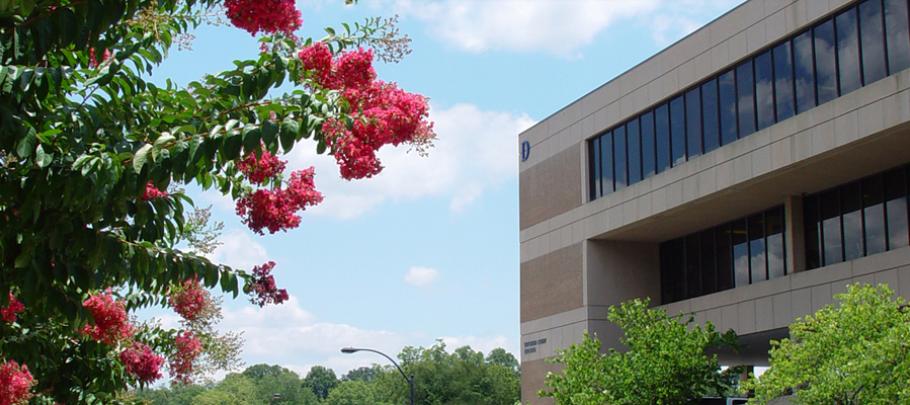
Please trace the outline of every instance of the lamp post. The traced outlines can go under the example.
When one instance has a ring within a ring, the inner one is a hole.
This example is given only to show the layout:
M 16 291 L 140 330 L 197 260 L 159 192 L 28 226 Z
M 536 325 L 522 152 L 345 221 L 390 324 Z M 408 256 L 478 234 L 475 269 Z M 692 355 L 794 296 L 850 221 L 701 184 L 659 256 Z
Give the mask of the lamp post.
M 389 360 L 398 370 L 408 383 L 409 387 L 409 391 L 410 405 L 414 405 L 415 403 L 414 398 L 415 392 L 413 376 L 408 376 L 394 359 L 387 355 L 379 351 L 372 349 L 366 348 L 362 348 L 346 347 L 341 349 L 341 353 L 350 354 L 355 353 L 361 351 L 373 352 L 382 356 Z

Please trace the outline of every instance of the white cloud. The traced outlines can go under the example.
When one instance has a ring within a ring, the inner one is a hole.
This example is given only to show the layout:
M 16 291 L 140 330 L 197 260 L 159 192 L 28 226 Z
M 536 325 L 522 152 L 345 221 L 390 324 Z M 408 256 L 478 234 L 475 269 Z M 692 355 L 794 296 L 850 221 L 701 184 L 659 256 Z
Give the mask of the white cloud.
M 428 286 L 437 280 L 439 276 L 438 270 L 426 267 L 415 266 L 410 268 L 404 276 L 404 280 L 406 283 L 416 287 L 423 287 Z
M 517 135 L 535 122 L 528 115 L 482 110 L 471 104 L 458 104 L 446 109 L 432 109 L 431 114 L 438 137 L 428 156 L 420 156 L 403 146 L 396 148 L 388 146 L 380 150 L 378 155 L 385 168 L 381 174 L 369 179 L 347 181 L 341 178 L 334 157 L 327 155 L 317 155 L 312 142 L 301 142 L 288 156 L 290 168 L 304 168 L 312 165 L 316 167 L 316 186 L 325 196 L 323 203 L 307 211 L 311 214 L 345 219 L 357 217 L 385 202 L 405 201 L 426 197 L 448 197 L 452 211 L 461 211 L 482 195 L 484 191 L 516 176 L 518 164 Z
M 250 269 L 254 266 L 259 265 L 268 261 L 268 256 L 265 248 L 260 244 L 247 232 L 240 230 L 232 230 L 223 234 L 218 240 L 222 243 L 208 258 L 216 263 L 227 265 L 239 269 Z
M 322 365 L 333 369 L 339 376 L 352 369 L 376 363 L 386 364 L 384 359 L 364 354 L 347 355 L 339 353 L 342 347 L 365 345 L 393 356 L 405 346 L 431 346 L 436 339 L 423 333 L 403 333 L 379 329 L 367 329 L 347 324 L 322 321 L 300 306 L 300 301 L 292 295 L 284 304 L 262 307 L 248 306 L 238 309 L 224 309 L 224 318 L 217 328 L 223 331 L 242 332 L 245 340 L 242 356 L 247 365 L 262 363 L 281 365 L 303 375 L 314 365 Z M 452 349 L 467 344 L 486 353 L 498 346 L 515 353 L 515 343 L 503 336 L 482 337 L 476 336 L 440 337 Z
M 652 11 L 658 4 L 659 0 L 580 0 L 569 2 L 558 0 L 535 0 L 463 1 L 449 0 L 434 2 L 419 0 L 399 0 L 396 6 L 402 15 L 415 17 L 425 22 L 435 36 L 465 51 L 478 52 L 494 49 L 502 49 L 520 51 L 542 51 L 559 55 L 570 55 L 593 40 L 596 35 L 618 18 L 628 17 Z
M 647 17 L 641 22 L 647 24 L 652 34 L 652 38 L 658 45 L 665 46 L 674 42 L 693 32 L 708 22 L 710 18 L 714 18 L 742 3 L 744 0 L 662 0 L 663 4 L 652 14 Z

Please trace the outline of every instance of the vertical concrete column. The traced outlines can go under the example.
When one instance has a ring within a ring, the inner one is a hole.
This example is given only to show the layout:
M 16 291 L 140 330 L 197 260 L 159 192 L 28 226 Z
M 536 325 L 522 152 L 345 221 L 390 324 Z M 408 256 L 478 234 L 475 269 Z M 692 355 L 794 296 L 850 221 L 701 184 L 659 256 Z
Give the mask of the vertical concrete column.
M 795 195 L 793 196 L 788 196 L 785 202 L 786 240 L 786 246 L 787 264 L 788 272 L 793 273 L 805 270 L 805 243 L 803 211 L 803 201 L 802 196 Z

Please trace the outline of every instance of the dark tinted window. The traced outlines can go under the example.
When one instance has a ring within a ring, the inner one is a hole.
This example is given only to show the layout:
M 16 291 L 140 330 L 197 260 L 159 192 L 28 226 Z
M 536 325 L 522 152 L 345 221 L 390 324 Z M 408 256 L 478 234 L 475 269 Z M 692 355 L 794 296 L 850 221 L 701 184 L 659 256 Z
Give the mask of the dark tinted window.
M 667 104 L 663 104 L 655 109 L 656 140 L 657 172 L 662 172 L 670 167 L 670 122 L 669 109 Z
M 719 88 L 720 121 L 721 137 L 721 144 L 725 145 L 734 141 L 737 139 L 737 114 L 736 105 L 737 103 L 734 73 L 732 70 L 721 75 L 718 80 Z
M 736 82 L 738 101 L 737 105 L 738 109 L 739 125 L 739 137 L 741 138 L 755 132 L 754 86 L 752 61 L 748 61 L 739 65 L 736 69 Z
M 795 114 L 793 84 L 793 70 L 790 41 L 777 46 L 773 50 L 774 72 L 774 86 L 776 106 L 776 116 L 778 121 L 786 119 Z
M 625 127 L 621 126 L 613 130 L 614 165 L 615 190 L 619 190 L 625 187 L 628 183 L 626 159 L 627 155 Z
M 766 266 L 766 255 L 764 234 L 765 228 L 763 213 L 750 217 L 748 226 L 749 238 L 750 269 L 751 275 L 751 282 L 753 283 L 767 279 Z
M 731 246 L 732 237 L 731 228 L 728 224 L 717 228 L 715 235 L 716 251 L 717 284 L 719 291 L 729 289 L 734 287 L 733 280 L 732 257 L 732 244 Z
M 888 231 L 888 241 L 889 249 L 895 249 L 908 246 L 908 228 L 907 197 L 905 174 L 905 170 L 902 168 L 890 172 L 885 175 L 887 223 Z
M 655 158 L 656 154 L 655 147 L 654 120 L 652 112 L 648 112 L 640 116 L 642 152 L 642 161 L 643 179 L 651 176 L 656 173 L 655 164 Z
M 836 55 L 835 51 L 834 32 L 834 24 L 831 19 L 813 28 L 814 36 L 814 43 L 816 75 L 817 86 L 816 87 L 818 104 L 824 103 L 837 97 Z
M 749 254 L 749 243 L 747 231 L 747 221 L 744 219 L 732 223 L 733 249 L 732 253 L 733 259 L 734 274 L 735 280 L 734 282 L 737 287 L 749 284 L 750 271 L 749 270 L 750 259 Z
M 686 143 L 685 134 L 686 123 L 685 122 L 685 107 L 683 97 L 680 96 L 670 101 L 671 125 L 671 142 L 672 164 L 674 166 L 684 163 L 686 158 L 685 147 Z
M 702 279 L 700 257 L 700 238 L 698 234 L 694 234 L 685 239 L 686 247 L 686 251 L 685 255 L 687 288 L 686 292 L 688 297 L 692 297 L 702 295 L 701 287 Z
M 808 31 L 796 37 L 793 41 L 793 53 L 795 73 L 795 83 L 797 112 L 803 112 L 815 107 L 816 103 L 815 92 L 815 74 L 813 48 L 811 31 Z
M 600 138 L 594 138 L 591 142 L 590 150 L 591 152 L 591 159 L 589 169 L 592 174 L 591 185 L 591 200 L 595 199 L 600 196 L 602 192 L 601 183 L 601 179 L 602 175 L 601 171 L 600 144 Z
M 885 12 L 885 29 L 887 40 L 887 49 L 889 69 L 890 73 L 893 74 L 910 67 L 910 33 L 908 33 L 908 17 L 907 0 L 884 0 Z
M 641 152 L 641 144 L 639 126 L 639 122 L 637 118 L 628 122 L 626 125 L 627 138 L 628 161 L 629 185 L 638 182 L 642 179 Z
M 844 251 L 846 260 L 851 260 L 864 256 L 863 235 L 862 201 L 859 182 L 855 182 L 843 187 L 841 191 L 841 200 L 843 216 L 842 218 L 844 237 Z
M 765 216 L 766 232 L 766 249 L 768 268 L 768 275 L 769 279 L 777 278 L 786 274 L 786 261 L 784 231 L 784 210 L 781 208 L 768 211 Z
M 718 114 L 717 85 L 716 80 L 712 80 L 701 85 L 703 138 L 704 146 L 704 152 L 706 153 L 715 149 L 719 146 L 719 121 Z
M 700 233 L 700 246 L 701 250 L 700 255 L 701 259 L 700 263 L 701 273 L 701 290 L 702 294 L 709 294 L 717 291 L 717 278 L 715 262 L 717 258 L 716 252 L 714 247 L 715 243 L 714 230 L 710 229 Z
M 885 251 L 887 246 L 886 242 L 884 202 L 884 192 L 883 181 L 880 176 L 874 176 L 863 181 L 862 186 L 865 226 L 866 254 L 872 254 Z M 857 232 L 859 230 L 851 229 L 851 231 Z M 863 233 L 858 232 L 861 237 Z
M 839 71 L 840 94 L 845 94 L 859 88 L 862 84 L 860 65 L 860 58 L 858 40 L 858 29 L 855 8 L 850 8 L 837 16 L 835 20 L 837 32 L 837 52 Z
M 775 124 L 773 83 L 773 72 L 771 51 L 768 51 L 755 57 L 755 65 L 756 107 L 758 129 L 762 129 Z
M 806 258 L 806 265 L 807 269 L 817 268 L 822 266 L 821 253 L 821 220 L 819 208 L 819 199 L 815 196 L 805 198 L 803 202 L 804 214 L 804 223 Z
M 701 154 L 702 150 L 701 101 L 700 92 L 699 88 L 694 88 L 686 93 L 685 105 L 686 111 L 686 134 L 687 142 L 686 147 L 687 155 L 691 157 Z
M 603 195 L 611 193 L 614 189 L 613 154 L 613 147 L 612 136 L 610 132 L 608 132 L 601 136 L 601 155 L 603 158 L 602 171 L 603 181 L 602 179 Z
M 860 27 L 862 54 L 862 64 L 864 83 L 868 84 L 885 77 L 887 74 L 883 37 L 884 38 L 882 9 L 880 0 L 867 0 L 859 4 Z
M 823 254 L 824 265 L 829 265 L 843 261 L 843 241 L 841 231 L 840 203 L 838 190 L 832 190 L 821 195 L 821 202 Z

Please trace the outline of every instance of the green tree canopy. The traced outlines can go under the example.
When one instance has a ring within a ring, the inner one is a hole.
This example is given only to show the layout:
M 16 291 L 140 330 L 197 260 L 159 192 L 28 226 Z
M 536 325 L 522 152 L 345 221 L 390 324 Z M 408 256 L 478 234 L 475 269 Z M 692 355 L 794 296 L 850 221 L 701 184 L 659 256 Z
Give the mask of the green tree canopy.
M 706 349 L 731 342 L 733 334 L 721 335 L 715 331 L 713 325 L 695 326 L 692 319 L 681 316 L 670 317 L 665 310 L 649 308 L 649 299 L 635 299 L 609 309 L 608 319 L 620 327 L 624 334 L 621 340 L 628 350 L 622 351 L 611 348 L 602 354 L 600 341 L 585 334 L 583 341 L 567 348 L 553 360 L 565 366 L 561 372 L 548 374 L 545 381 L 548 389 L 540 392 L 541 396 L 554 398 L 558 404 L 575 405 L 623 404 L 631 405 L 682 404 L 727 389 L 728 380 L 721 374 L 716 355 L 707 355 Z
M 330 390 L 336 386 L 339 382 L 333 370 L 325 367 L 317 365 L 311 368 L 303 380 L 303 386 L 311 390 L 314 395 L 321 399 L 327 398 Z
M 771 343 L 770 368 L 759 378 L 751 380 L 744 388 L 754 391 L 755 396 L 749 403 L 764 404 L 786 394 L 795 393 L 795 402 L 805 404 L 897 404 L 910 403 L 910 331 L 910 314 L 903 299 L 895 296 L 891 289 L 884 285 L 875 286 L 854 284 L 849 286 L 846 293 L 835 295 L 836 303 L 798 320 L 790 326 L 790 338 Z

